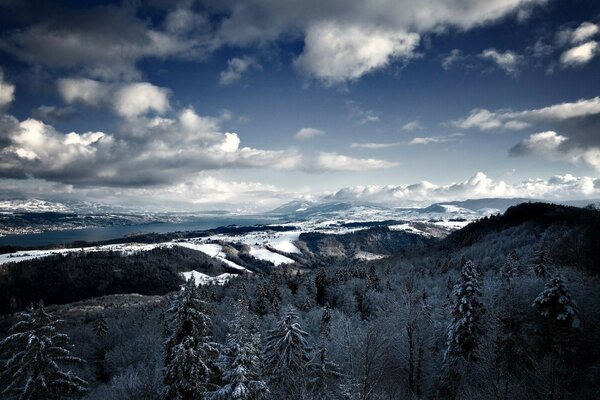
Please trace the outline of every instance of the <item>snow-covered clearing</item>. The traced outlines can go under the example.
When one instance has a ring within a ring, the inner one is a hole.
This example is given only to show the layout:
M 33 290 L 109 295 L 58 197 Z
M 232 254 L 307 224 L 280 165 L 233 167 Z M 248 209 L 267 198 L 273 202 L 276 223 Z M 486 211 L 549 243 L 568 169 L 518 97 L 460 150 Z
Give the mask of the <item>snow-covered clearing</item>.
M 215 284 L 220 285 L 224 284 L 232 278 L 236 277 L 238 275 L 234 274 L 225 273 L 214 277 L 208 275 L 194 270 L 182 273 L 186 281 L 190 280 L 193 277 L 197 285 Z

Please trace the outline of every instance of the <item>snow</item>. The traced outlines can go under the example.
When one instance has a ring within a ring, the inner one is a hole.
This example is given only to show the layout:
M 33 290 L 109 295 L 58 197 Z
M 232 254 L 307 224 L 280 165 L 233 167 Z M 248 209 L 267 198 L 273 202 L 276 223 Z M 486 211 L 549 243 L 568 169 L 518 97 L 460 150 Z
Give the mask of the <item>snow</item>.
M 201 285 L 212 284 L 222 285 L 231 279 L 237 276 L 236 274 L 232 274 L 226 273 L 218 275 L 219 276 L 212 277 L 206 274 L 193 270 L 192 271 L 184 272 L 182 274 L 186 281 L 191 279 L 193 277 L 197 285 Z
M 227 259 L 222 247 L 220 244 L 208 243 L 181 242 L 179 241 L 176 245 L 198 251 L 202 252 L 214 258 L 218 258 L 218 259 L 226 264 L 230 267 L 241 271 L 250 273 L 253 272 Z
M 277 253 L 271 252 L 270 250 L 253 246 L 250 246 L 250 255 L 257 259 L 266 261 L 270 262 L 276 266 L 283 264 L 291 264 L 295 262 L 295 261 L 289 258 Z
M 355 258 L 358 259 L 368 261 L 378 260 L 382 259 L 386 257 L 385 255 L 376 254 L 364 251 L 360 251 L 355 254 Z

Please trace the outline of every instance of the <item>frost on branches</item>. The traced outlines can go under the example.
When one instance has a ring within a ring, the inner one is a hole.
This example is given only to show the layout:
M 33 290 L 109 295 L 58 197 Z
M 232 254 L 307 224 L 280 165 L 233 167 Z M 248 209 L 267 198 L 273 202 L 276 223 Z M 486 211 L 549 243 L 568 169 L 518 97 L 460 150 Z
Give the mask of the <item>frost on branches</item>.
M 174 301 L 168 311 L 169 316 L 167 331 L 168 336 L 165 342 L 165 374 L 164 381 L 166 388 L 163 398 L 171 400 L 175 399 L 188 400 L 202 399 L 212 382 L 214 375 L 214 359 L 217 351 L 214 345 L 209 341 L 211 323 L 206 304 L 201 298 L 197 287 L 193 278 L 188 280 L 183 290 Z
M 57 331 L 56 326 L 62 321 L 55 319 L 52 314 L 46 312 L 41 301 L 36 309 L 32 304 L 27 310 L 19 314 L 20 321 L 9 329 L 9 336 L 0 343 L 2 351 L 2 373 L 0 377 L 7 385 L 2 393 L 2 398 L 13 398 L 35 400 L 67 399 L 77 397 L 87 390 L 87 382 L 80 378 L 70 371 L 64 369 L 67 364 L 83 362 L 81 359 L 72 355 L 73 347 L 68 336 Z
M 291 306 L 274 329 L 268 332 L 265 358 L 266 366 L 266 371 L 270 377 L 271 386 L 279 391 L 278 395 L 288 399 L 299 399 L 303 397 L 306 390 L 306 378 L 311 349 L 307 341 L 309 334 L 301 329 L 300 325 L 296 321 L 297 315 Z
M 246 306 L 240 302 L 236 307 L 233 320 L 229 324 L 230 331 L 227 335 L 226 343 L 220 355 L 217 363 L 222 373 L 222 387 L 211 395 L 211 399 L 257 400 L 264 399 L 268 392 L 266 384 L 260 377 L 261 370 L 260 349 L 260 336 L 257 329 L 253 329 L 252 322 L 248 317 Z
M 541 311 L 541 315 L 552 320 L 558 321 L 561 325 L 575 329 L 580 327 L 576 303 L 571 297 L 571 295 L 560 276 L 556 276 L 546 283 L 545 288 L 537 297 L 533 303 L 533 307 L 538 307 Z
M 476 268 L 472 261 L 468 260 L 463 265 L 461 271 L 460 279 L 453 292 L 455 299 L 451 312 L 451 321 L 448 332 L 447 341 L 446 359 L 452 363 L 461 359 L 469 363 L 476 360 L 476 353 L 482 333 L 480 325 L 480 319 L 483 312 L 483 307 L 480 299 L 481 295 L 481 291 L 478 273 Z

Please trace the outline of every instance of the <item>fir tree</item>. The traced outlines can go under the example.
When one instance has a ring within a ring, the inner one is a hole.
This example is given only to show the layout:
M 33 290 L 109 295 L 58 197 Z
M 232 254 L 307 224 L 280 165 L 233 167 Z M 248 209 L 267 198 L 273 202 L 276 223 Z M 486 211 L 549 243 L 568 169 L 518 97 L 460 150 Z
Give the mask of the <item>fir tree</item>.
M 183 292 L 179 294 L 168 311 L 170 317 L 167 330 L 168 336 L 165 342 L 165 370 L 164 383 L 166 387 L 164 394 L 165 399 L 179 399 L 184 400 L 201 399 L 211 386 L 215 371 L 214 359 L 217 353 L 216 349 L 213 344 L 209 342 L 209 335 L 211 322 L 208 314 L 206 301 L 201 300 L 193 277 L 185 285 Z
M 335 399 L 340 398 L 340 391 L 339 380 L 344 376 L 340 372 L 339 366 L 328 358 L 324 347 L 318 351 L 314 360 L 309 365 L 309 372 L 308 385 L 311 396 L 315 399 Z
M 448 329 L 446 358 L 453 362 L 462 359 L 469 363 L 476 360 L 476 352 L 478 348 L 481 334 L 480 319 L 483 312 L 483 307 L 480 300 L 481 294 L 480 285 L 476 268 L 472 261 L 468 260 L 463 264 L 459 282 L 455 287 L 453 292 L 455 299 L 451 312 L 452 319 Z
M 324 269 L 320 269 L 317 273 L 315 277 L 316 297 L 316 301 L 317 305 L 321 306 L 324 304 L 325 300 L 327 281 L 327 277 Z
M 331 309 L 328 302 L 323 309 L 322 316 L 321 314 L 320 328 L 320 332 L 324 337 L 328 338 L 330 337 L 331 327 L 331 318 L 332 320 Z
M 533 307 L 538 307 L 541 311 L 541 315 L 550 320 L 557 321 L 560 325 L 571 328 L 578 328 L 580 324 L 576 303 L 571 297 L 570 291 L 568 290 L 560 276 L 556 276 L 546 283 L 545 288 L 536 298 L 533 303 Z
M 108 332 L 108 326 L 103 314 L 100 314 L 93 324 L 93 329 L 98 338 L 105 338 Z
M 72 355 L 72 346 L 68 336 L 58 332 L 56 326 L 63 321 L 54 318 L 52 314 L 46 312 L 41 301 L 36 309 L 32 304 L 26 311 L 19 313 L 20 321 L 11 327 L 9 331 L 9 336 L 0 342 L 3 364 L 1 379 L 8 384 L 2 392 L 4 398 L 17 398 L 25 400 L 67 399 L 77 397 L 87 390 L 87 382 L 80 378 L 70 371 L 64 369 L 66 364 L 84 362 L 81 359 Z
M 504 264 L 500 272 L 503 282 L 510 285 L 519 274 L 518 258 L 516 253 L 513 249 L 507 256 Z
M 258 400 L 265 398 L 268 392 L 266 383 L 260 379 L 261 368 L 259 347 L 260 339 L 258 332 L 253 332 L 248 319 L 247 312 L 243 304 L 238 304 L 235 311 L 234 318 L 229 325 L 230 331 L 227 335 L 225 346 L 218 359 L 218 365 L 222 373 L 223 386 L 210 397 L 214 399 Z
M 532 268 L 535 275 L 540 278 L 544 279 L 548 277 L 550 273 L 550 270 L 552 265 L 552 261 L 545 250 L 540 246 L 534 250 L 532 264 Z
M 307 340 L 309 334 L 301 329 L 300 325 L 296 321 L 297 315 L 291 306 L 274 329 L 268 332 L 265 354 L 265 363 L 266 371 L 270 378 L 270 385 L 277 391 L 281 398 L 296 400 L 302 398 L 306 390 L 306 384 L 305 380 L 310 350 Z

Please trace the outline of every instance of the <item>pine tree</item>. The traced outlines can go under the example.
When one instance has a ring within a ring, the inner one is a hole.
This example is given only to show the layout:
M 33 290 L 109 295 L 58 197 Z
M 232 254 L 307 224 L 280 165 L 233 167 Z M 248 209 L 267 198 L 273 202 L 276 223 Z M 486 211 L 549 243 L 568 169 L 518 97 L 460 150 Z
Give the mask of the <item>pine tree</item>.
M 320 332 L 324 337 L 328 338 L 330 337 L 331 327 L 331 319 L 332 321 L 331 309 L 329 305 L 329 303 L 327 303 L 323 309 L 322 316 L 321 314 L 320 328 Z
M 87 390 L 87 382 L 80 378 L 70 371 L 64 369 L 65 364 L 83 362 L 83 360 L 72 355 L 73 347 L 68 336 L 58 332 L 56 326 L 63 321 L 57 319 L 50 313 L 46 312 L 41 301 L 36 309 L 32 304 L 27 310 L 19 314 L 20 321 L 10 328 L 8 337 L 1 342 L 3 366 L 0 378 L 8 384 L 2 392 L 4 398 L 16 397 L 25 400 L 67 399 L 77 397 Z
M 238 304 L 235 311 L 234 318 L 229 325 L 230 331 L 227 335 L 225 346 L 218 359 L 218 365 L 222 373 L 222 379 L 223 385 L 210 397 L 214 399 L 258 400 L 265 398 L 268 392 L 266 383 L 260 379 L 261 366 L 259 349 L 260 339 L 258 332 L 253 332 L 247 315 L 247 311 L 243 304 Z
M 103 314 L 100 314 L 93 324 L 93 329 L 98 338 L 105 338 L 108 332 L 108 326 Z
M 560 276 L 555 276 L 545 285 L 545 289 L 537 296 L 533 303 L 533 307 L 538 307 L 541 311 L 541 315 L 550 320 L 557 321 L 560 325 L 574 329 L 579 328 L 580 322 L 578 316 L 577 306 L 575 301 L 571 297 L 570 291 L 568 290 Z
M 468 260 L 463 264 L 459 282 L 455 287 L 453 292 L 455 300 L 451 313 L 452 319 L 448 329 L 446 358 L 453 362 L 461 359 L 469 363 L 476 360 L 476 352 L 478 348 L 481 334 L 480 319 L 483 312 L 483 307 L 480 300 L 481 294 L 480 285 L 476 268 L 472 261 Z
M 532 268 L 535 275 L 540 278 L 544 279 L 548 277 L 550 273 L 550 270 L 552 265 L 552 261 L 545 250 L 540 246 L 534 250 L 532 264 Z
M 375 290 L 379 290 L 379 284 L 380 280 L 376 270 L 374 264 L 371 264 L 368 271 L 367 278 L 367 288 Z
M 215 346 L 209 342 L 210 327 L 211 323 L 206 302 L 201 299 L 193 278 L 188 280 L 182 293 L 178 295 L 168 311 L 170 315 L 167 331 L 168 336 L 165 342 L 165 370 L 164 383 L 166 387 L 164 398 L 169 400 L 174 399 L 189 400 L 202 399 L 205 393 L 209 391 L 216 369 L 214 362 L 217 352 Z
M 340 391 L 339 380 L 344 376 L 340 372 L 339 366 L 327 357 L 327 352 L 323 346 L 317 353 L 315 359 L 309 365 L 309 372 L 308 385 L 310 393 L 313 399 L 335 399 L 340 398 Z
M 514 279 L 520 275 L 518 258 L 516 253 L 513 249 L 507 256 L 504 264 L 500 272 L 503 282 L 507 284 L 511 284 L 514 280 Z
M 300 325 L 296 321 L 297 315 L 291 306 L 274 329 L 268 332 L 265 354 L 265 369 L 270 378 L 271 387 L 277 391 L 281 398 L 296 400 L 302 398 L 306 390 L 306 384 L 305 380 L 307 367 L 309 360 L 310 347 L 307 341 L 309 334 L 301 329 Z
M 320 269 L 317 273 L 315 277 L 316 297 L 316 301 L 317 305 L 322 306 L 325 301 L 326 290 L 327 284 L 327 276 L 324 269 Z

